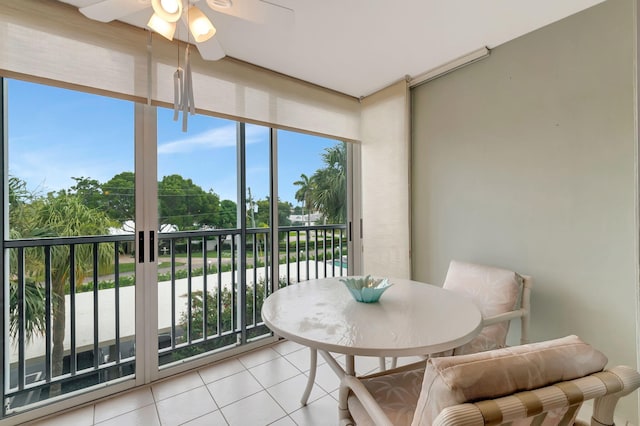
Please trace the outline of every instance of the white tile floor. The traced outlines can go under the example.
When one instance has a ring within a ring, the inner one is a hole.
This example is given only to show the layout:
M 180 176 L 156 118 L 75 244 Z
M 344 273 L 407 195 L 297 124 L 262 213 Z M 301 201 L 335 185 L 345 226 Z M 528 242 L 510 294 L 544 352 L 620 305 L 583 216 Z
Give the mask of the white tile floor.
M 299 401 L 306 384 L 309 362 L 308 349 L 293 342 L 283 341 L 272 346 L 264 348 L 187 373 L 101 401 L 95 404 L 33 423 L 32 426 L 137 425 L 206 425 L 210 426 L 225 425 L 259 426 L 264 425 L 337 425 L 337 404 L 339 380 L 322 358 L 318 357 L 319 366 L 314 387 L 307 406 L 302 407 Z M 356 358 L 357 374 L 372 372 L 378 370 L 378 358 Z M 337 361 L 344 361 L 342 355 Z

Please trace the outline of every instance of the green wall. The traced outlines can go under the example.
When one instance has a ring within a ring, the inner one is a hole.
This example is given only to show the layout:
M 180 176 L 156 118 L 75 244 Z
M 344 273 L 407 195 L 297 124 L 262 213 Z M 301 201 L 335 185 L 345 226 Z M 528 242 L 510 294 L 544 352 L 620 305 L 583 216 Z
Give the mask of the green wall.
M 493 49 L 491 57 L 412 89 L 411 213 L 412 217 L 412 278 L 442 284 L 450 258 L 505 267 L 533 277 L 531 338 L 534 342 L 575 333 L 607 354 L 611 364 L 637 365 L 636 333 L 638 242 L 635 113 L 635 54 L 636 12 L 634 0 L 611 0 Z M 636 394 L 620 403 L 618 414 L 638 425 Z

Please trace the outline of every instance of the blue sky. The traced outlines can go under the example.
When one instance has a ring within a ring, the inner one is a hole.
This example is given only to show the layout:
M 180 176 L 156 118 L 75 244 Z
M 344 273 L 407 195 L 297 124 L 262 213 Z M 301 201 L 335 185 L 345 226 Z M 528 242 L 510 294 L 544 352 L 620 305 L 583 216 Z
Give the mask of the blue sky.
M 134 171 L 134 103 L 16 80 L 8 80 L 9 146 L 9 174 L 25 180 L 30 189 L 43 193 L 70 187 L 75 183 L 70 177 L 88 177 L 103 183 L 122 171 Z M 173 110 L 158 108 L 158 179 L 171 174 L 178 174 L 191 179 L 206 191 L 212 189 L 223 199 L 236 200 L 236 122 L 200 115 L 190 116 L 188 133 L 181 132 L 181 120 L 173 121 Z M 278 131 L 279 157 L 279 199 L 297 204 L 294 195 L 297 188 L 292 183 L 304 173 L 310 176 L 323 165 L 321 156 L 325 148 L 335 145 L 338 141 L 287 131 Z M 247 183 L 255 200 L 267 197 L 269 179 L 268 128 L 254 125 L 247 125 Z

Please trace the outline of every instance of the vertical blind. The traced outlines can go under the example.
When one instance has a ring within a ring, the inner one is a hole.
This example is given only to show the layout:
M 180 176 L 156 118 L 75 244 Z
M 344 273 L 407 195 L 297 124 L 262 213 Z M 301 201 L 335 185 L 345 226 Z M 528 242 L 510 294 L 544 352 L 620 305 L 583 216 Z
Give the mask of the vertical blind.
M 410 244 L 410 206 L 409 191 L 410 179 L 409 94 L 406 80 L 403 80 L 362 100 L 361 136 L 363 237 L 363 260 L 364 268 L 367 274 L 409 278 L 411 273 Z
M 183 59 L 185 43 L 171 42 L 156 35 L 151 36 L 151 71 L 148 67 L 147 45 L 150 40 L 148 31 L 118 22 L 105 24 L 87 19 L 74 7 L 51 1 L 23 0 L 0 3 L 0 75 L 46 80 L 129 98 L 143 103 L 149 94 L 148 83 L 151 75 L 151 100 L 162 103 L 173 103 L 173 74 L 178 66 L 178 58 Z M 217 61 L 203 61 L 195 48 L 191 53 L 196 108 L 239 119 L 306 131 L 351 141 L 360 140 L 360 105 L 357 99 L 228 58 Z

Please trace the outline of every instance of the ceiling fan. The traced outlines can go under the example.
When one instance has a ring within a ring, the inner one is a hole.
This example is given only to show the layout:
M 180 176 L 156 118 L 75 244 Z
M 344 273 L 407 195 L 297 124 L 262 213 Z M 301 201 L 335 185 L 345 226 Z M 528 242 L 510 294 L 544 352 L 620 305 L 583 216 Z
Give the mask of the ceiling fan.
M 216 30 L 209 17 L 196 4 L 205 2 L 209 8 L 202 8 L 213 16 L 218 12 L 248 21 L 273 24 L 283 22 L 281 18 L 285 15 L 287 22 L 292 23 L 293 10 L 276 2 L 283 0 L 98 0 L 60 0 L 74 4 L 88 18 L 102 22 L 117 20 L 141 27 L 149 28 L 170 40 L 174 37 L 177 27 L 182 27 L 187 31 L 179 31 L 180 39 L 189 42 L 194 41 L 202 58 L 206 60 L 217 60 L 227 56 L 215 36 Z M 188 114 L 195 114 L 192 73 L 189 57 L 189 46 L 186 47 L 183 68 L 179 64 L 174 76 L 174 121 L 178 120 L 179 112 L 183 112 L 182 130 L 187 132 Z M 222 18 L 222 14 L 215 17 Z
M 226 55 L 216 36 L 216 30 L 209 16 L 214 16 L 218 13 L 253 22 L 264 23 L 284 14 L 291 17 L 293 10 L 278 4 L 271 0 L 150 0 L 100 0 L 91 4 L 79 7 L 79 11 L 88 18 L 102 22 L 110 22 L 114 20 L 119 20 L 139 26 L 145 26 L 171 40 L 174 36 L 177 27 L 182 29 L 178 33 L 183 35 L 180 39 L 187 41 L 184 36 L 189 31 L 188 41 L 194 41 L 202 58 L 206 60 L 217 60 L 222 58 Z M 136 17 L 140 14 L 144 14 L 145 23 L 130 19 Z M 209 7 L 198 7 L 205 4 Z M 282 18 L 276 20 L 282 23 Z

